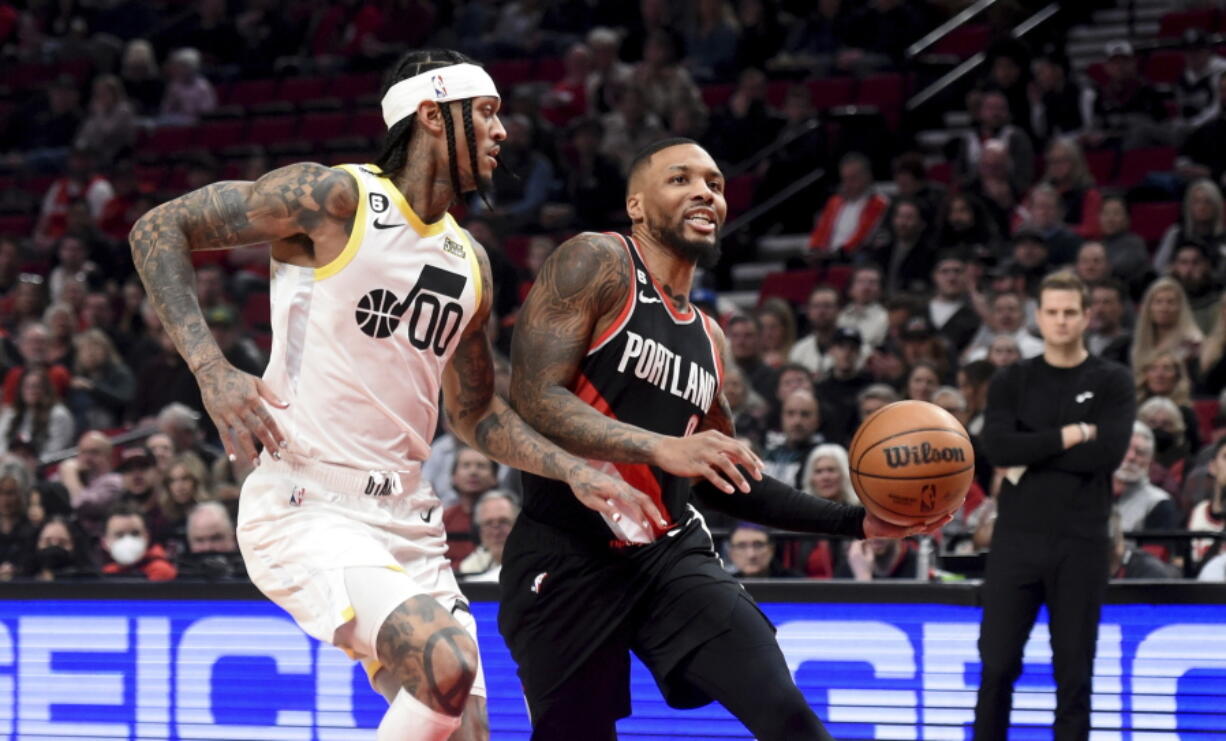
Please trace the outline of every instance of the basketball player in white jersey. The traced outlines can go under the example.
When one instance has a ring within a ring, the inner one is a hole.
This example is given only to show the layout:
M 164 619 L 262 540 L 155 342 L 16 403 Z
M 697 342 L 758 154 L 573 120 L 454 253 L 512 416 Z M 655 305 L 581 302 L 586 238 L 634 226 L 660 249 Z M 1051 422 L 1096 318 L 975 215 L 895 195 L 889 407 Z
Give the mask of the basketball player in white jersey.
M 363 659 L 373 684 L 391 703 L 377 731 L 377 740 L 441 741 L 449 738 L 484 739 L 488 734 L 474 621 L 447 565 L 441 503 L 420 476 L 436 424 L 440 390 L 456 436 L 504 464 L 567 482 L 583 505 L 634 524 L 663 520 L 647 496 L 592 468 L 531 430 L 494 392 L 491 351 L 483 329 L 492 304 L 490 270 L 486 254 L 446 212 L 458 194 L 488 184 L 505 131 L 498 119 L 500 100 L 492 79 L 470 59 L 451 51 L 416 51 L 403 56 L 389 76 L 381 104 L 388 134 L 376 166 L 297 164 L 271 172 L 255 182 L 218 182 L 157 207 L 138 221 L 130 236 L 133 258 L 155 310 L 200 384 L 203 399 L 232 460 L 241 455 L 258 466 L 242 487 L 238 539 L 252 581 L 312 635 Z M 263 380 L 241 373 L 225 360 L 205 323 L 194 293 L 190 252 L 271 242 L 273 354 Z M 655 450 L 658 465 L 679 475 L 705 476 L 726 490 L 748 486 L 734 464 L 758 471 L 752 453 L 729 437 L 669 438 Z

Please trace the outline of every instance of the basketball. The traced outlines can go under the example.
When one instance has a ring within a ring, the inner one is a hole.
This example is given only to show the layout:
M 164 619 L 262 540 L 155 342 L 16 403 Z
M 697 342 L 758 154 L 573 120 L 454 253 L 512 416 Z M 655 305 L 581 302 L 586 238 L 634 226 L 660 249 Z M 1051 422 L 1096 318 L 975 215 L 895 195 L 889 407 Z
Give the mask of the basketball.
M 936 520 L 957 509 L 964 501 L 974 476 L 974 456 L 970 439 L 961 423 L 947 411 L 929 402 L 908 400 L 889 404 L 870 415 L 857 430 L 849 450 L 850 473 L 854 489 L 865 507 L 880 519 L 893 524 L 906 527 Z

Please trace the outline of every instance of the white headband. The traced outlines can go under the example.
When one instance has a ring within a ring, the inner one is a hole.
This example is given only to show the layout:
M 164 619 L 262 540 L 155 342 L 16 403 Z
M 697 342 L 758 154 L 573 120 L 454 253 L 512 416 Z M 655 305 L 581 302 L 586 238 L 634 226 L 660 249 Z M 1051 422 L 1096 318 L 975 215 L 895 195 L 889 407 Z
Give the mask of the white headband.
M 431 100 L 440 103 L 483 96 L 500 97 L 493 80 L 483 68 L 473 64 L 463 63 L 430 70 L 396 83 L 389 88 L 382 100 L 382 111 L 384 120 L 389 130 L 398 122 L 416 113 L 421 102 Z

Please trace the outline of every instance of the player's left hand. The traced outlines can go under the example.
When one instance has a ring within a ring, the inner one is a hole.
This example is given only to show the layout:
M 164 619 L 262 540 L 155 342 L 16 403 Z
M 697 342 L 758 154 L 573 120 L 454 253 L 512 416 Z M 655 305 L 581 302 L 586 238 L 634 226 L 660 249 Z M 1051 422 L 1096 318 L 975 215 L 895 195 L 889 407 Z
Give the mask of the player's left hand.
M 932 535 L 953 519 L 953 512 L 935 520 L 908 527 L 899 526 L 882 520 L 870 512 L 866 511 L 863 526 L 866 538 L 887 538 L 898 539 L 920 534 Z
M 606 514 L 616 523 L 627 517 L 649 532 L 653 529 L 649 523 L 654 523 L 659 527 L 666 527 L 668 522 L 650 497 L 620 479 L 588 466 L 580 466 L 575 469 L 567 482 L 581 503 L 590 509 Z

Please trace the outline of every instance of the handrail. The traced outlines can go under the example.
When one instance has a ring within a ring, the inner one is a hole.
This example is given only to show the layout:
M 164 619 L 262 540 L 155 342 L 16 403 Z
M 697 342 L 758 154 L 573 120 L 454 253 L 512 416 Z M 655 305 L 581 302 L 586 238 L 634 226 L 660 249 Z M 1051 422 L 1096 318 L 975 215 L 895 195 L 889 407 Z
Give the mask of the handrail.
M 822 177 L 825 173 L 824 169 L 818 168 L 796 180 L 764 202 L 754 207 L 738 217 L 726 227 L 721 236 L 725 238 L 743 228 L 801 190 Z
M 126 431 L 109 438 L 113 446 L 120 446 L 148 438 L 159 431 L 156 426 L 147 426 Z M 78 448 L 74 446 L 42 455 L 39 460 L 40 466 L 49 466 L 78 455 Z
M 965 24 L 975 16 L 995 4 L 998 0 L 979 0 L 952 17 L 905 49 L 907 58 L 914 58 L 936 42 L 957 28 Z
M 806 135 L 819 128 L 820 123 L 816 116 L 804 122 L 801 128 L 785 139 L 778 140 L 760 150 L 746 159 L 729 168 L 726 177 L 730 179 L 738 176 L 755 167 L 761 162 Z
M 985 52 L 979 52 L 963 62 L 911 98 L 906 105 L 908 111 L 916 110 L 944 91 L 948 87 L 984 62 L 986 58 Z M 1060 3 L 1054 2 L 1041 9 L 1010 31 L 1010 36 L 1015 39 L 1020 39 L 1058 13 L 1060 9 Z

